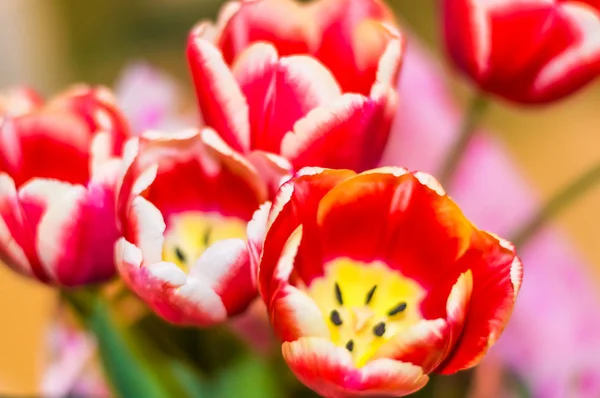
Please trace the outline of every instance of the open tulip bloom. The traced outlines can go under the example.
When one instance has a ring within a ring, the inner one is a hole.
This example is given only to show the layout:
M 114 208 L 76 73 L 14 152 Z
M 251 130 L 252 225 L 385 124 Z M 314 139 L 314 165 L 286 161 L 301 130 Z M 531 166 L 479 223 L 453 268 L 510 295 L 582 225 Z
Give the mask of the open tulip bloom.
M 503 330 L 513 308 L 522 281 L 522 265 L 510 243 L 494 235 L 477 229 L 466 219 L 433 177 L 399 168 L 375 169 L 358 175 L 351 171 L 307 168 L 281 187 L 270 211 L 264 242 L 262 256 L 259 267 L 259 289 L 268 309 L 273 327 L 283 342 L 283 355 L 291 369 L 302 382 L 322 395 L 329 397 L 360 396 L 402 396 L 423 388 L 431 371 L 448 374 L 476 365 Z
M 267 188 L 252 165 L 225 144 L 212 129 L 202 129 L 166 134 L 151 131 L 141 137 L 139 145 L 131 141 L 126 156 L 130 165 L 123 182 L 119 211 L 124 233 L 116 248 L 117 265 L 125 282 L 160 315 L 174 323 L 204 326 L 220 323 L 228 317 L 242 312 L 257 295 L 255 273 L 251 267 L 250 252 L 246 243 L 247 225 L 255 211 L 266 198 Z M 253 223 L 247 227 L 252 232 Z

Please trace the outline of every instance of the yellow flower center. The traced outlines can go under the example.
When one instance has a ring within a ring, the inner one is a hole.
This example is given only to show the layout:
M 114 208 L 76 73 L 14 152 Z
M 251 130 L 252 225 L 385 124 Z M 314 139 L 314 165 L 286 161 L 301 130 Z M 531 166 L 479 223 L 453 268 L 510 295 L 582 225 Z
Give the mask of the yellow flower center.
M 325 265 L 325 275 L 313 281 L 307 291 L 320 308 L 330 331 L 332 340 L 336 345 L 345 347 L 351 354 L 357 368 L 365 365 L 381 346 L 399 333 L 423 319 L 420 310 L 420 304 L 425 294 L 424 289 L 415 281 L 405 277 L 397 271 L 393 270 L 382 262 L 363 263 L 346 258 L 339 258 Z
M 240 219 L 233 217 L 226 217 L 216 214 L 191 211 L 171 216 L 168 229 L 165 234 L 165 240 L 163 248 L 163 257 L 164 261 L 172 262 L 187 273 L 208 247 L 220 240 L 234 238 L 246 239 L 246 227 L 247 223 Z

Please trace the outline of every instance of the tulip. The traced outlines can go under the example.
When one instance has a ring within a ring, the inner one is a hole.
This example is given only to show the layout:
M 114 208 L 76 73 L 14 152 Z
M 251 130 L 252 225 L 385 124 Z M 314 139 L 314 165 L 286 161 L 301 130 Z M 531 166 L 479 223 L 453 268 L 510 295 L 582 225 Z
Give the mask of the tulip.
M 113 248 L 118 235 L 115 219 L 116 186 L 120 173 L 119 155 L 128 132 L 126 123 L 116 108 L 111 95 L 106 89 L 81 86 L 68 91 L 44 105 L 35 106 L 38 97 L 31 94 L 24 96 L 8 96 L 8 110 L 0 119 L 0 260 L 18 272 L 47 283 L 64 286 L 73 286 L 98 282 L 111 278 L 115 272 Z M 14 98 L 20 98 L 21 105 L 15 106 Z M 23 98 L 35 99 L 23 102 Z
M 389 167 L 358 174 L 347 170 L 303 169 L 291 180 L 282 185 L 270 211 L 259 267 L 259 289 L 268 309 L 273 327 L 283 343 L 283 355 L 291 369 L 302 382 L 323 396 L 334 397 L 359 396 L 403 396 L 418 390 L 427 384 L 429 372 L 448 374 L 476 365 L 499 337 L 509 318 L 521 285 L 522 265 L 511 243 L 474 227 L 431 176 L 420 172 L 412 173 L 400 168 Z
M 533 0 L 443 0 L 443 28 L 446 48 L 456 66 L 485 92 L 491 93 L 517 103 L 548 103 L 565 97 L 588 83 L 600 73 L 600 3 L 595 1 Z
M 397 102 L 397 96 L 394 89 L 398 77 L 404 46 L 404 39 L 394 25 L 390 11 L 377 0 L 319 0 L 311 4 L 302 4 L 287 0 L 245 0 L 229 3 L 223 8 L 216 26 L 206 22 L 201 23 L 190 33 L 187 52 L 203 122 L 212 128 L 234 149 L 270 168 L 279 169 L 283 162 L 273 156 L 282 156 L 291 163 L 288 171 L 306 166 L 316 166 L 362 170 L 375 166 L 378 162 L 386 143 Z
M 132 141 L 128 145 L 126 158 L 129 165 L 124 177 L 118 203 L 118 212 L 123 233 L 117 244 L 116 255 L 119 272 L 127 285 L 157 313 L 169 322 L 197 326 L 209 326 L 223 321 L 244 311 L 257 294 L 255 269 L 251 268 L 250 257 L 254 255 L 248 248 L 245 236 L 253 234 L 254 223 L 250 222 L 255 211 L 267 196 L 267 188 L 252 165 L 239 154 L 233 151 L 213 130 L 206 128 L 200 131 L 192 130 L 175 133 L 148 132 L 141 137 L 139 143 Z

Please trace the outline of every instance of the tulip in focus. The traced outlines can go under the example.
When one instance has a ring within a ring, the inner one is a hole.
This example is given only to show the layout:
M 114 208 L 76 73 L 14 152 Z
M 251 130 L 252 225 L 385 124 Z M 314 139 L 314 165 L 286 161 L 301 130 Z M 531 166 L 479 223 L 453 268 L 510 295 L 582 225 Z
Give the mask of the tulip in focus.
M 600 3 L 594 0 L 578 1 L 550 0 L 443 0 L 443 22 L 446 47 L 456 66 L 485 92 L 489 92 L 518 103 L 546 103 L 560 99 L 579 89 L 600 74 Z
M 384 150 L 397 104 L 396 86 L 404 47 L 404 39 L 393 23 L 393 16 L 383 3 L 376 0 L 320 0 L 307 4 L 286 0 L 243 0 L 229 3 L 222 8 L 217 24 L 202 22 L 190 33 L 187 54 L 203 121 L 220 135 L 226 143 L 263 169 L 285 169 L 285 163 L 274 155 L 281 155 L 289 162 L 288 169 L 298 169 L 304 166 L 316 166 L 364 170 L 377 165 Z
M 248 249 L 246 237 L 255 227 L 251 220 L 254 212 L 267 197 L 267 187 L 258 176 L 257 170 L 240 155 L 227 146 L 213 130 L 206 128 L 200 131 L 192 130 L 175 133 L 148 132 L 141 137 L 139 143 L 131 141 L 127 149 L 126 160 L 131 164 L 124 177 L 122 190 L 124 194 L 119 197 L 119 215 L 123 229 L 123 236 L 118 242 L 116 251 L 117 263 L 121 276 L 131 289 L 161 316 L 172 323 L 205 326 L 219 323 L 244 311 L 257 295 L 256 272 L 251 266 L 250 258 L 253 254 Z
M 448 374 L 476 365 L 501 334 L 511 314 L 522 281 L 522 265 L 510 243 L 492 234 L 476 229 L 432 177 L 423 173 L 412 173 L 400 168 L 382 168 L 359 174 L 350 171 L 307 168 L 281 187 L 270 212 L 259 270 L 259 289 L 267 305 L 273 327 L 283 342 L 283 355 L 291 369 L 302 382 L 323 396 L 332 397 L 361 396 L 403 396 L 418 390 L 427 384 L 429 372 Z
M 0 102 L 0 211 L 0 260 L 18 272 L 47 283 L 65 286 L 73 286 L 104 281 L 115 274 L 113 248 L 118 235 L 115 219 L 116 187 L 121 167 L 119 159 L 123 143 L 128 133 L 128 127 L 115 105 L 113 98 L 105 88 L 81 87 L 72 89 L 43 105 L 39 96 L 29 90 L 21 89 L 5 95 Z

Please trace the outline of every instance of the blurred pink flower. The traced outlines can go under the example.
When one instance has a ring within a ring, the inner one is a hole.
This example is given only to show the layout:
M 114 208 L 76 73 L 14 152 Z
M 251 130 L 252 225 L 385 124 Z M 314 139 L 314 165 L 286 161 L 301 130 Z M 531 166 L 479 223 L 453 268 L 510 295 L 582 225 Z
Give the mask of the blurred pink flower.
M 181 90 L 176 81 L 165 73 L 145 62 L 135 62 L 125 68 L 118 79 L 114 89 L 117 102 L 123 112 L 127 116 L 134 134 L 138 135 L 147 130 L 156 129 L 163 131 L 177 131 L 196 124 L 196 117 L 191 115 L 185 115 L 182 111 Z
M 93 336 L 74 326 L 67 318 L 64 308 L 59 308 L 57 319 L 51 326 L 46 336 L 49 360 L 45 366 L 40 384 L 40 392 L 42 396 L 50 398 L 70 396 L 103 398 L 112 396 L 103 376 L 98 361 L 95 340 Z
M 589 266 L 556 228 L 547 227 L 518 252 L 525 266 L 525 280 L 511 320 L 505 332 L 492 352 L 525 379 L 535 398 L 588 398 L 600 396 L 600 317 L 600 301 L 589 273 Z M 406 56 L 402 78 L 399 87 L 401 99 L 419 97 L 419 101 L 406 100 L 402 102 L 382 164 L 400 166 L 436 173 L 458 129 L 460 114 L 445 87 L 439 70 L 428 56 L 413 41 Z M 510 235 L 540 203 L 537 196 L 499 142 L 483 132 L 474 139 L 457 171 L 456 177 L 449 190 L 466 215 L 480 227 L 502 235 Z

